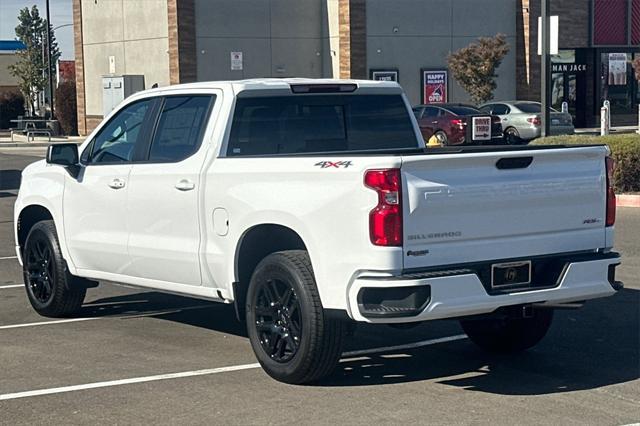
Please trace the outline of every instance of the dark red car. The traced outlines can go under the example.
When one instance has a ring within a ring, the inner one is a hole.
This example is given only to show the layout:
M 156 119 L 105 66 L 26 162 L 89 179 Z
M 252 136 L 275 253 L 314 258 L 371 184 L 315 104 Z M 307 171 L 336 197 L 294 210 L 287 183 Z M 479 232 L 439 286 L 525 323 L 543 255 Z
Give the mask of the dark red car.
M 434 134 L 439 142 L 445 145 L 476 144 L 503 144 L 503 138 L 502 125 L 499 117 L 487 114 L 470 105 L 449 103 L 445 104 L 436 104 L 414 106 L 413 110 L 426 143 Z M 490 133 L 488 130 L 490 122 Z

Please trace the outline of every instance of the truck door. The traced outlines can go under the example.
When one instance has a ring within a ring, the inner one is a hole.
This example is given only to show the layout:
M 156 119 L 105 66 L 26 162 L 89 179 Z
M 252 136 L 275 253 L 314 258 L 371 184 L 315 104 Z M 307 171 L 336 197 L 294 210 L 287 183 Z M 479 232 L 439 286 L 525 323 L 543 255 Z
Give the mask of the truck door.
M 149 99 L 135 102 L 126 106 L 112 117 L 99 131 L 81 155 L 81 161 L 84 165 L 77 179 L 67 175 L 63 200 L 65 238 L 75 266 L 81 269 L 119 274 L 129 260 L 127 250 L 128 228 L 126 210 L 130 169 L 139 147 L 147 144 L 149 117 L 152 113 L 153 100 Z
M 131 260 L 123 273 L 129 276 L 195 286 L 202 285 L 200 266 L 201 221 L 200 216 L 201 173 L 207 154 L 208 143 L 202 140 L 216 96 L 212 94 L 204 95 L 188 95 L 163 96 L 159 110 L 159 114 L 148 149 L 147 161 L 132 166 L 129 181 L 129 192 L 127 214 L 129 218 L 129 231 L 128 251 Z

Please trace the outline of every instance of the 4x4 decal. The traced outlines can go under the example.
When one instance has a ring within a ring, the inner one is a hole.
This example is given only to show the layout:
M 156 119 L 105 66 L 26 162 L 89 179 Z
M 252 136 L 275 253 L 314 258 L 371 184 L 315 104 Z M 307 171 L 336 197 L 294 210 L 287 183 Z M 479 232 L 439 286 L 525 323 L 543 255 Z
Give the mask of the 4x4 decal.
M 324 169 L 325 168 L 347 168 L 352 165 L 352 161 L 339 161 L 335 162 L 329 161 L 321 161 L 317 163 L 314 165 Z

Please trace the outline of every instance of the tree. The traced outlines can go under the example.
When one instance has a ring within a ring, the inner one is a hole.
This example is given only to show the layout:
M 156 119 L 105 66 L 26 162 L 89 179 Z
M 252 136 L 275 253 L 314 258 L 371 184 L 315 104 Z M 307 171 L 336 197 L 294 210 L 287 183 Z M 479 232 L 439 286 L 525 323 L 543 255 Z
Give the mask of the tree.
M 640 56 L 634 59 L 632 63 L 632 66 L 635 72 L 635 77 L 640 83 Z
M 77 135 L 77 122 L 76 99 L 76 84 L 75 80 L 70 80 L 61 82 L 56 90 L 55 97 L 55 103 L 56 117 L 65 135 Z
M 19 23 L 15 30 L 17 38 L 27 47 L 23 50 L 19 50 L 16 54 L 18 58 L 17 62 L 9 67 L 11 74 L 20 80 L 18 85 L 26 100 L 30 114 L 34 114 L 39 93 L 47 87 L 48 77 L 47 71 L 46 30 L 50 31 L 51 37 L 51 68 L 48 73 L 55 74 L 55 65 L 60 56 L 60 52 L 51 27 L 40 15 L 37 7 L 33 6 L 30 10 L 28 7 L 20 10 L 18 17 Z
M 481 37 L 475 42 L 449 55 L 447 59 L 449 68 L 454 77 L 475 103 L 480 104 L 493 99 L 493 92 L 497 86 L 495 80 L 496 76 L 495 72 L 508 52 L 509 47 L 504 34 L 498 34 L 494 37 Z

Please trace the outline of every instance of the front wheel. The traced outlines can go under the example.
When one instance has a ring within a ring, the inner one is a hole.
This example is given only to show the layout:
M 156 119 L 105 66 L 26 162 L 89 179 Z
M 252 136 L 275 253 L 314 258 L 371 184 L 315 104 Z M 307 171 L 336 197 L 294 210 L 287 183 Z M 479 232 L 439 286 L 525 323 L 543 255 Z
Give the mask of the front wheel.
M 256 268 L 251 279 L 247 296 L 246 319 L 249 338 L 253 349 L 264 370 L 274 379 L 291 384 L 301 384 L 316 381 L 331 373 L 337 364 L 341 355 L 345 326 L 340 320 L 325 318 L 309 257 L 306 251 L 294 250 L 274 253 L 263 259 Z
M 27 236 L 23 252 L 23 275 L 28 299 L 35 310 L 41 315 L 49 317 L 64 317 L 77 311 L 81 306 L 86 294 L 86 288 L 74 285 L 76 278 L 69 273 L 61 253 L 55 226 L 53 221 L 41 221 L 34 225 Z
M 533 316 L 525 318 L 495 318 L 464 320 L 460 322 L 463 329 L 472 342 L 487 351 L 497 353 L 515 353 L 524 351 L 534 346 L 542 340 L 550 328 L 553 317 L 553 310 L 549 309 L 533 310 Z

